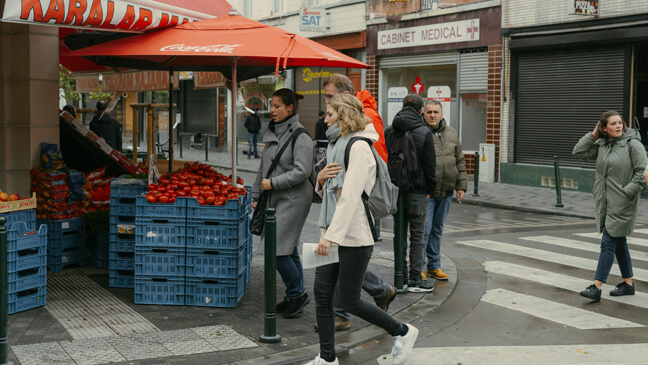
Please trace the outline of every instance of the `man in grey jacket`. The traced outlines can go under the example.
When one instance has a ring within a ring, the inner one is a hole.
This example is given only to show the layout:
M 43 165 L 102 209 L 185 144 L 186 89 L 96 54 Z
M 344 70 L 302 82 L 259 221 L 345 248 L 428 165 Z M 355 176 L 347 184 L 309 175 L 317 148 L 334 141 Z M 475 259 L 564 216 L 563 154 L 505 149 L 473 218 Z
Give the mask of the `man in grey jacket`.
M 465 160 L 457 131 L 447 124 L 443 117 L 442 104 L 435 100 L 429 100 L 425 106 L 424 117 L 425 121 L 433 133 L 436 156 L 436 177 L 437 183 L 434 195 L 428 200 L 426 224 L 424 240 L 426 244 L 425 255 L 427 259 L 427 276 L 440 280 L 448 280 L 448 275 L 441 270 L 440 249 L 443 227 L 448 214 L 454 191 L 457 191 L 457 201 L 461 201 L 464 197 L 467 186 L 467 177 L 465 165 Z

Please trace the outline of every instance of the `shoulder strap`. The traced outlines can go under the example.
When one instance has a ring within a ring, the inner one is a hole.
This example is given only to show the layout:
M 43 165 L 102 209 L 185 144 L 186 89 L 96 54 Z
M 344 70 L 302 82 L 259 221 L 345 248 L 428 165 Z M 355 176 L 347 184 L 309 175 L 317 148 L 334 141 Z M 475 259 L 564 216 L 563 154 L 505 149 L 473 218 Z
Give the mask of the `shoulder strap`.
M 270 178 L 270 176 L 273 171 L 276 167 L 276 166 L 279 162 L 281 156 L 288 146 L 290 144 L 292 144 L 293 149 L 294 147 L 294 142 L 299 134 L 306 132 L 307 134 L 307 131 L 303 128 L 298 128 L 292 133 L 289 139 L 281 148 L 277 153 L 274 158 L 272 163 L 266 175 L 266 178 Z
M 369 197 L 363 189 L 361 199 L 363 203 L 368 221 L 374 242 L 378 242 L 378 238 L 373 218 L 371 214 L 368 202 Z M 351 146 L 358 140 L 362 140 L 368 143 L 371 148 L 373 143 L 370 139 L 363 137 L 352 137 L 349 141 L 345 149 L 345 153 L 344 158 L 345 169 L 348 169 L 349 158 Z M 378 175 L 378 161 L 376 161 L 376 172 Z

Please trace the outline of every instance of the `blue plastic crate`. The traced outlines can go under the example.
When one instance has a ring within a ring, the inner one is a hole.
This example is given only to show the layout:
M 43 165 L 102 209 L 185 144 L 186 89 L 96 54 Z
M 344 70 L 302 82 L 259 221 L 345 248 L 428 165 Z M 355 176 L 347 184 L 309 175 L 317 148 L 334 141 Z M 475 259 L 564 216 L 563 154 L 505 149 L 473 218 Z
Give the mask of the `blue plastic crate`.
M 21 222 L 25 223 L 29 230 L 36 230 L 36 218 L 35 209 L 30 209 L 26 210 L 4 213 L 0 214 L 7 218 L 7 226 L 11 224 Z
M 65 251 L 58 255 L 47 255 L 47 263 L 48 269 L 52 272 L 58 272 L 62 271 L 64 267 L 71 265 L 77 265 L 81 267 L 85 267 L 85 250 L 80 249 L 76 249 L 70 248 L 69 251 Z
M 33 248 L 42 247 L 47 245 L 47 226 L 42 225 L 35 234 L 25 234 L 35 229 L 30 229 L 26 223 L 22 222 L 16 222 L 7 226 L 7 249 L 8 253 L 15 252 L 15 251 Z
M 134 298 L 134 304 L 141 304 L 168 305 L 185 305 L 185 281 L 184 277 L 180 278 L 169 278 L 155 277 L 135 275 Z
M 70 218 L 72 219 L 60 220 L 37 220 L 37 225 L 43 224 L 47 225 L 47 230 L 49 239 L 59 239 L 67 235 L 72 235 L 81 233 L 85 234 L 85 218 Z
M 186 260 L 186 276 L 196 278 L 236 278 L 246 271 L 248 266 L 247 245 L 244 245 L 237 249 L 223 249 L 219 250 L 209 249 L 196 249 L 188 248 Z
M 188 198 L 181 197 L 176 199 L 176 200 L 173 204 L 151 203 L 148 202 L 145 196 L 138 196 L 136 204 L 136 215 L 139 220 L 140 217 L 153 218 L 162 218 L 186 220 L 187 212 L 187 202 Z
M 121 252 L 125 251 L 134 252 L 135 246 L 136 238 L 135 234 L 118 234 L 110 233 L 109 250 L 111 252 L 115 252 L 119 251 Z
M 187 224 L 187 236 L 186 243 L 187 247 L 197 248 L 220 249 L 235 249 L 247 243 L 248 231 L 245 219 L 237 221 L 208 221 L 207 224 Z
M 118 233 L 120 232 L 116 229 L 118 224 L 129 225 L 135 225 L 136 223 L 136 214 L 134 213 L 130 215 L 122 214 L 111 214 L 110 217 L 110 227 L 115 227 L 115 229 L 111 231 L 114 233 Z
M 236 278 L 220 279 L 213 279 L 187 278 L 186 283 L 186 305 L 193 306 L 220 307 L 227 307 L 229 308 L 236 307 L 241 298 L 245 295 L 247 288 L 246 274 L 243 274 Z
M 7 269 L 8 272 L 14 272 L 38 267 L 47 265 L 47 252 L 45 246 L 41 246 L 10 252 L 8 252 Z
M 111 251 L 109 254 L 109 270 L 130 270 L 135 271 L 135 252 L 117 252 Z
M 144 184 L 134 184 L 126 185 L 118 183 L 118 179 L 111 179 L 111 185 L 110 183 L 111 191 L 111 198 L 134 198 L 149 190 L 145 180 L 141 180 Z
M 77 249 L 85 251 L 85 234 L 81 233 L 76 233 L 78 234 L 64 236 L 59 239 L 49 239 L 47 245 L 47 251 L 48 255 L 60 255 L 65 252 Z
M 24 290 L 16 293 L 12 293 L 8 295 L 8 314 L 12 314 L 46 305 L 46 286 L 41 286 L 41 287 Z
M 133 201 L 132 204 L 121 203 L 119 199 L 115 198 L 111 198 L 110 213 L 111 217 L 114 216 L 129 216 L 134 218 L 136 215 L 136 207 L 135 203 L 136 199 L 134 198 L 123 198 L 123 200 L 129 199 Z
M 102 231 L 98 232 L 94 238 L 93 247 L 101 249 L 105 249 L 107 252 L 109 245 L 109 233 L 107 229 L 106 231 Z
M 134 288 L 134 283 L 135 279 L 134 270 L 109 270 L 109 281 L 108 283 L 109 287 L 128 288 Z
M 205 219 L 210 220 L 238 220 L 249 213 L 248 211 L 248 207 L 251 203 L 251 188 L 249 188 L 247 196 L 242 196 L 235 200 L 228 200 L 225 205 L 221 206 L 205 205 L 200 205 L 196 198 L 187 198 L 187 220 L 201 220 Z
M 155 246 L 173 248 L 186 247 L 186 226 L 184 221 L 176 221 L 164 219 L 147 219 L 138 217 L 136 229 L 136 247 L 143 245 L 146 246 Z
M 46 285 L 47 281 L 47 275 L 46 268 L 45 265 L 19 271 L 8 273 L 7 286 L 8 293 L 13 293 L 36 287 Z
M 136 246 L 135 257 L 135 273 L 138 275 L 151 275 L 178 276 L 184 277 L 186 265 L 186 256 L 184 248 L 178 249 L 155 247 L 144 247 Z

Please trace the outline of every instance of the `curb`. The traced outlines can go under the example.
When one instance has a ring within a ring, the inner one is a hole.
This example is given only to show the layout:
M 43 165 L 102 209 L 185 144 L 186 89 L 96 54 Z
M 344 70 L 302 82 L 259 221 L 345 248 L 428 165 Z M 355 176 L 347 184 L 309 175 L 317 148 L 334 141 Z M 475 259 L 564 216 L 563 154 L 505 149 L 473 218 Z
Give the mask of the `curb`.
M 532 213 L 554 215 L 560 216 L 580 218 L 587 219 L 595 219 L 594 215 L 585 214 L 572 211 L 565 211 L 553 210 L 550 208 L 538 208 L 521 206 L 502 203 L 489 202 L 489 201 L 474 200 L 469 198 L 464 198 L 462 202 L 466 204 L 476 205 L 496 208 L 519 211 Z

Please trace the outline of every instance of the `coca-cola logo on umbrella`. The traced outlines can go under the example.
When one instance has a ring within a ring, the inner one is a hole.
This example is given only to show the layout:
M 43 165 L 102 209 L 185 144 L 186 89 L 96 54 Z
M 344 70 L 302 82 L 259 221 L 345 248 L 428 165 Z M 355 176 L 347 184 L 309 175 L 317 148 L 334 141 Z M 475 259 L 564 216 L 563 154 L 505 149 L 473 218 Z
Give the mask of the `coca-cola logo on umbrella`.
M 194 46 L 182 44 L 177 44 L 173 45 L 170 45 L 160 48 L 161 51 L 165 51 L 172 52 L 170 51 L 192 52 L 201 53 L 199 52 L 208 53 L 232 53 L 236 47 L 242 46 L 240 44 L 228 45 L 220 45 L 198 46 Z

